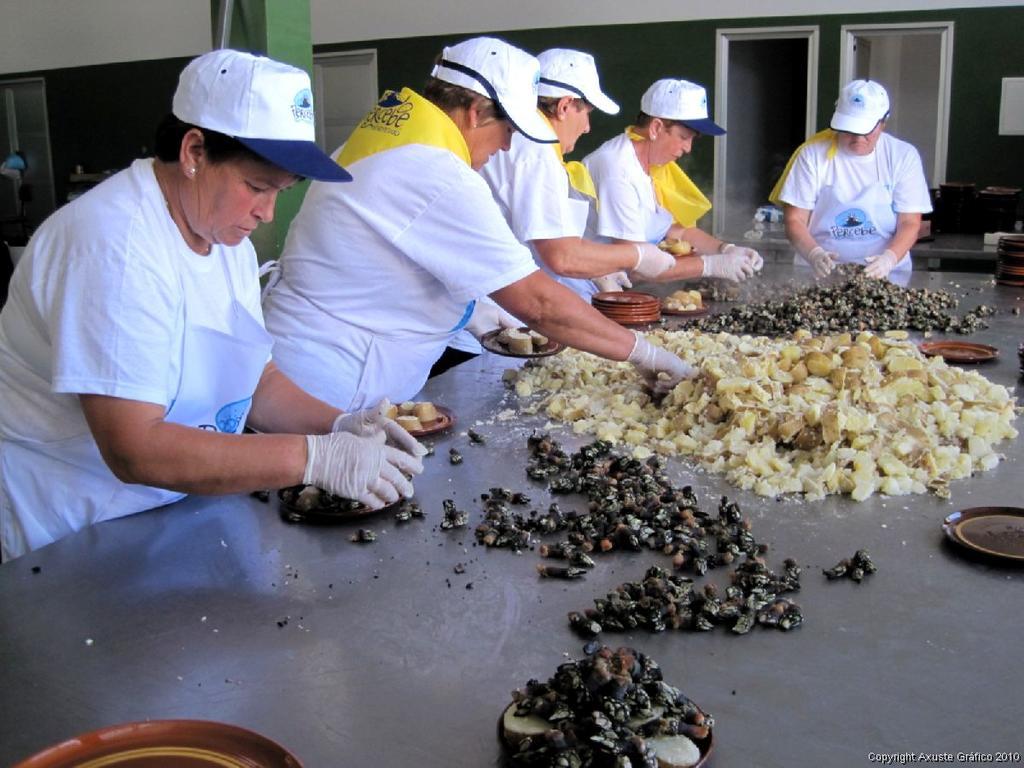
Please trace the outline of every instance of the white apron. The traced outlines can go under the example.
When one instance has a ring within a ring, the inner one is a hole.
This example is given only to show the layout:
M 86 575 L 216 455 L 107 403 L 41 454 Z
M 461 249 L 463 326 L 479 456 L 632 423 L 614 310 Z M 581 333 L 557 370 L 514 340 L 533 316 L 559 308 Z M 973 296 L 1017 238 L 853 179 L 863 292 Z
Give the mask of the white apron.
M 106 465 L 90 433 L 53 443 L 0 441 L 0 474 L 8 480 L 0 486 L 0 537 L 5 561 L 95 523 L 135 513 L 181 499 L 185 493 L 120 482 Z M 165 421 L 215 431 L 238 433 L 243 429 L 257 383 L 266 365 L 273 339 L 240 302 L 232 297 L 230 334 L 189 323 L 187 303 L 182 348 L 181 378 L 176 396 L 165 414 Z
M 863 189 L 851 199 L 840 199 L 831 183 L 823 186 L 809 220 L 809 232 L 816 242 L 827 251 L 838 253 L 840 263 L 864 264 L 867 257 L 882 253 L 895 235 L 898 217 L 894 209 L 891 189 L 881 181 L 876 181 Z M 911 255 L 909 251 L 897 264 L 889 275 L 891 281 L 906 285 L 912 270 Z M 806 262 L 796 253 L 794 263 L 807 268 Z

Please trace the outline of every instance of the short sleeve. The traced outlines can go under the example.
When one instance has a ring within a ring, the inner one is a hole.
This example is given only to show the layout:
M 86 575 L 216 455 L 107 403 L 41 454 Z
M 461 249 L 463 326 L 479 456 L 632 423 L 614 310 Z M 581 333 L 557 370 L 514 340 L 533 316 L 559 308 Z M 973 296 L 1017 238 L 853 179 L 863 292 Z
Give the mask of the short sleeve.
M 900 157 L 895 169 L 893 189 L 893 209 L 898 213 L 929 213 L 932 209 L 931 199 L 920 155 L 914 146 L 906 145 L 906 150 Z
M 108 251 L 99 253 L 94 244 L 92 250 L 72 253 L 63 262 L 63 274 L 53 283 L 58 286 L 48 317 L 53 353 L 53 390 L 58 393 L 99 394 L 165 405 L 169 404 L 167 360 L 181 352 L 175 345 L 181 310 L 180 287 L 174 283 L 173 273 L 156 273 L 150 259 Z
M 569 198 L 568 175 L 548 145 L 541 145 L 541 149 L 550 154 L 550 158 L 544 157 L 535 152 L 520 158 L 511 165 L 511 182 L 504 192 L 509 208 L 510 226 L 513 233 L 520 242 L 563 237 L 580 234 L 574 231 L 568 219 L 566 202 Z
M 515 238 L 483 178 L 468 168 L 459 168 L 453 164 L 455 172 L 450 175 L 451 182 L 442 188 L 394 242 L 407 257 L 444 284 L 454 301 L 465 302 L 487 295 L 525 277 L 537 269 L 529 250 Z
M 799 152 L 783 184 L 779 197 L 784 203 L 806 210 L 813 210 L 816 206 L 821 184 L 813 150 L 813 146 L 809 145 Z

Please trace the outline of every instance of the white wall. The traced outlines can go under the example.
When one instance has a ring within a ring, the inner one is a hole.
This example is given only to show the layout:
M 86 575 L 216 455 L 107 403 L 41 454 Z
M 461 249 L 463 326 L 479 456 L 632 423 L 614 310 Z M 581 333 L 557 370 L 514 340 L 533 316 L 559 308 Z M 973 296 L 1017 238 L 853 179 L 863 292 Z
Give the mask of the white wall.
M 128 61 L 192 56 L 211 48 L 211 13 L 209 0 L 0 0 L 0 74 Z M 748 0 L 640 0 L 628 4 L 618 0 L 591 0 L 571 3 L 546 0 L 388 0 L 372 4 L 361 0 L 310 0 L 314 44 L 428 35 L 459 34 L 495 30 L 745 17 L 767 13 L 767 9 L 754 9 Z M 770 7 L 774 15 L 809 15 L 1019 5 L 1018 0 L 776 0 Z

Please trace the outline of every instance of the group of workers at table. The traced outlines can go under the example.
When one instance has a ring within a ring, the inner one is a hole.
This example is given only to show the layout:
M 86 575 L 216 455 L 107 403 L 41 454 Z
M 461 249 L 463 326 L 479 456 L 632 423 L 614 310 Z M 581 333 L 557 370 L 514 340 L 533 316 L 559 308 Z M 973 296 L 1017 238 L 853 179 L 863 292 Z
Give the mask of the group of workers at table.
M 558 48 L 533 56 L 499 39 L 480 37 L 443 48 L 423 89 L 388 90 L 331 157 L 316 147 L 310 78 L 303 71 L 268 58 L 225 49 L 198 56 L 184 68 L 154 151 L 54 213 L 37 229 L 17 267 L 0 320 L 0 553 L 5 562 L 97 522 L 168 504 L 187 494 L 230 494 L 306 483 L 377 508 L 411 495 L 425 448 L 384 413 L 381 402 L 410 400 L 441 358 L 472 355 L 476 338 L 497 328 L 526 325 L 558 342 L 616 361 L 630 361 L 654 392 L 665 392 L 697 372 L 680 358 L 600 314 L 588 302 L 593 293 L 646 282 L 711 277 L 741 282 L 762 268 L 757 251 L 718 240 L 695 225 L 711 205 L 675 162 L 702 136 L 726 133 L 708 117 L 705 88 L 685 80 L 660 79 L 643 94 L 636 121 L 578 163 L 563 159 L 589 127 L 592 110 L 615 116 L 620 107 L 602 91 L 592 55 Z M 931 200 L 915 148 L 884 133 L 890 106 L 885 89 L 871 81 L 853 81 L 841 90 L 830 127 L 798 148 L 772 196 L 785 205 L 784 221 L 799 263 L 823 277 L 839 262 L 862 262 L 871 277 L 894 278 L 910 270 L 910 249 Z M 277 194 L 302 179 L 313 180 L 263 292 L 250 233 L 273 216 Z M 657 247 L 665 238 L 686 240 L 695 253 L 678 257 Z

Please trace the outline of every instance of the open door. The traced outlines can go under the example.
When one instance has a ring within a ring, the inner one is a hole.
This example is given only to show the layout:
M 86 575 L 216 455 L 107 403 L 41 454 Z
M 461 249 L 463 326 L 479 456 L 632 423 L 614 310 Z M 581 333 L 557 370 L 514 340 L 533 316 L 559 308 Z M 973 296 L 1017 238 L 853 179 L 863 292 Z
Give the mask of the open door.
M 892 111 L 886 128 L 887 132 L 914 145 L 920 153 L 926 176 L 931 187 L 936 187 L 945 182 L 953 44 L 953 22 L 924 22 L 903 24 L 844 25 L 840 69 L 842 84 L 854 79 L 872 79 L 882 84 L 889 92 Z
M 815 131 L 819 31 L 815 26 L 721 29 L 717 31 L 717 59 L 715 93 L 715 120 L 727 129 L 727 134 L 716 141 L 713 202 L 713 233 L 728 239 L 740 239 L 751 227 L 757 208 L 767 203 L 769 194 L 794 149 Z

